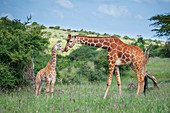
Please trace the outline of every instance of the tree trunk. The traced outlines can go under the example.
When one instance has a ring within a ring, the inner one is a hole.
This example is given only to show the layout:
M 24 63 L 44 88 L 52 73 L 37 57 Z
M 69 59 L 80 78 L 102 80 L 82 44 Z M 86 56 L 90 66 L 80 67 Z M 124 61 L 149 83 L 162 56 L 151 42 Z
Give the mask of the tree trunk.
M 156 79 L 156 78 L 147 71 L 146 72 L 146 76 L 153 81 L 154 85 L 154 87 L 160 88 Z

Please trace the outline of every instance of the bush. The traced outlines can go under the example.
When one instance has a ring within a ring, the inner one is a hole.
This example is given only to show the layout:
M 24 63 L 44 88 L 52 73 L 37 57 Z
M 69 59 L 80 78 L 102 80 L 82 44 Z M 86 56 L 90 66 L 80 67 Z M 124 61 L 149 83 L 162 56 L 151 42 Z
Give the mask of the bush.
M 37 51 L 44 51 L 49 43 L 48 38 L 44 38 L 40 36 L 42 35 L 41 28 L 39 27 L 32 27 L 30 29 L 28 25 L 26 28 L 26 25 L 20 22 L 20 20 L 15 19 L 11 21 L 6 17 L 2 17 L 0 20 L 0 51 L 0 65 L 2 66 L 0 70 L 1 70 L 0 74 L 0 78 L 2 81 L 3 82 L 2 87 L 7 87 L 11 88 L 20 83 L 23 81 L 22 72 L 23 74 L 23 67 L 27 65 L 30 65 L 31 62 L 30 61 L 32 58 L 32 54 Z M 4 82 L 7 80 L 8 78 L 8 82 Z M 30 22 L 25 22 L 28 23 Z
M 59 30 L 60 28 L 60 26 L 55 26 L 53 29 Z
M 123 39 L 127 39 L 125 40 L 130 39 L 132 39 L 130 37 L 126 36 L 124 36 Z
M 49 26 L 49 29 L 54 29 L 54 27 L 53 26 Z
M 121 38 L 121 36 L 119 35 L 113 34 L 115 35 L 111 35 L 115 37 Z

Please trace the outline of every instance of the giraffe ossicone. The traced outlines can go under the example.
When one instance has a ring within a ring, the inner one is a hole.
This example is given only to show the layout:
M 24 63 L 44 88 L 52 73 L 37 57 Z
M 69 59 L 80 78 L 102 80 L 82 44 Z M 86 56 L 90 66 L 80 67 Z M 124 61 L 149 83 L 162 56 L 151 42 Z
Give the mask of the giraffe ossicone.
M 47 98 L 48 98 L 50 87 L 50 82 L 51 84 L 51 98 L 53 98 L 53 91 L 54 85 L 56 81 L 56 73 L 55 69 L 56 65 L 56 51 L 58 50 L 63 51 L 63 49 L 61 47 L 61 43 L 56 43 L 52 48 L 52 53 L 51 58 L 46 67 L 42 69 L 37 73 L 36 78 L 36 83 L 35 92 L 36 96 L 39 96 L 40 93 L 43 85 L 45 82 L 47 87 L 46 91 L 47 93 Z
M 124 65 L 130 64 L 131 68 L 135 71 L 136 75 L 137 75 L 138 83 L 137 95 L 141 95 L 142 89 L 143 91 L 144 78 L 146 74 L 146 65 L 148 60 L 149 52 L 150 48 L 147 49 L 147 52 L 143 52 L 139 47 L 131 45 L 126 44 L 116 37 L 98 37 L 82 36 L 78 35 L 74 36 L 68 35 L 68 37 L 66 45 L 64 51 L 66 52 L 71 48 L 77 43 L 78 43 L 90 46 L 99 47 L 100 47 L 107 50 L 108 51 L 107 56 L 108 61 L 109 65 L 109 74 L 108 78 L 106 91 L 104 97 L 105 98 L 106 98 L 109 88 L 111 84 L 112 76 L 115 68 L 115 70 L 117 79 L 117 83 L 119 88 L 119 93 L 121 96 L 121 83 L 119 71 L 119 66 Z

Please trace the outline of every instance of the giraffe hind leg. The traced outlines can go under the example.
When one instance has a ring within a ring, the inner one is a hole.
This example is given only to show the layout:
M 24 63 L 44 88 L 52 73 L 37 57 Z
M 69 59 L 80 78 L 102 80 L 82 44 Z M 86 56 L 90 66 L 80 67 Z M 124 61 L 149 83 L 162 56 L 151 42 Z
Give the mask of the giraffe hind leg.
M 117 79 L 117 84 L 119 88 L 119 95 L 121 96 L 122 95 L 121 88 L 121 82 L 120 78 L 119 67 L 117 65 L 115 68 L 115 71 Z
M 40 95 L 42 88 L 42 87 L 44 83 L 42 81 L 40 85 L 39 84 L 38 96 Z
M 137 92 L 137 96 L 140 96 L 142 92 L 144 85 L 144 77 L 145 77 L 143 73 L 140 71 L 141 72 L 137 72 L 138 86 Z

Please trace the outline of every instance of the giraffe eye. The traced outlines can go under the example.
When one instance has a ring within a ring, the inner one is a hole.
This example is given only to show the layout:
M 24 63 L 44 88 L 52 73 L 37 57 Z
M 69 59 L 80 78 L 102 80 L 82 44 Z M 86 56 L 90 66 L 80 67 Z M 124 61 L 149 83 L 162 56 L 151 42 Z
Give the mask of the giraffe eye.
M 71 44 L 73 41 L 70 41 Z

